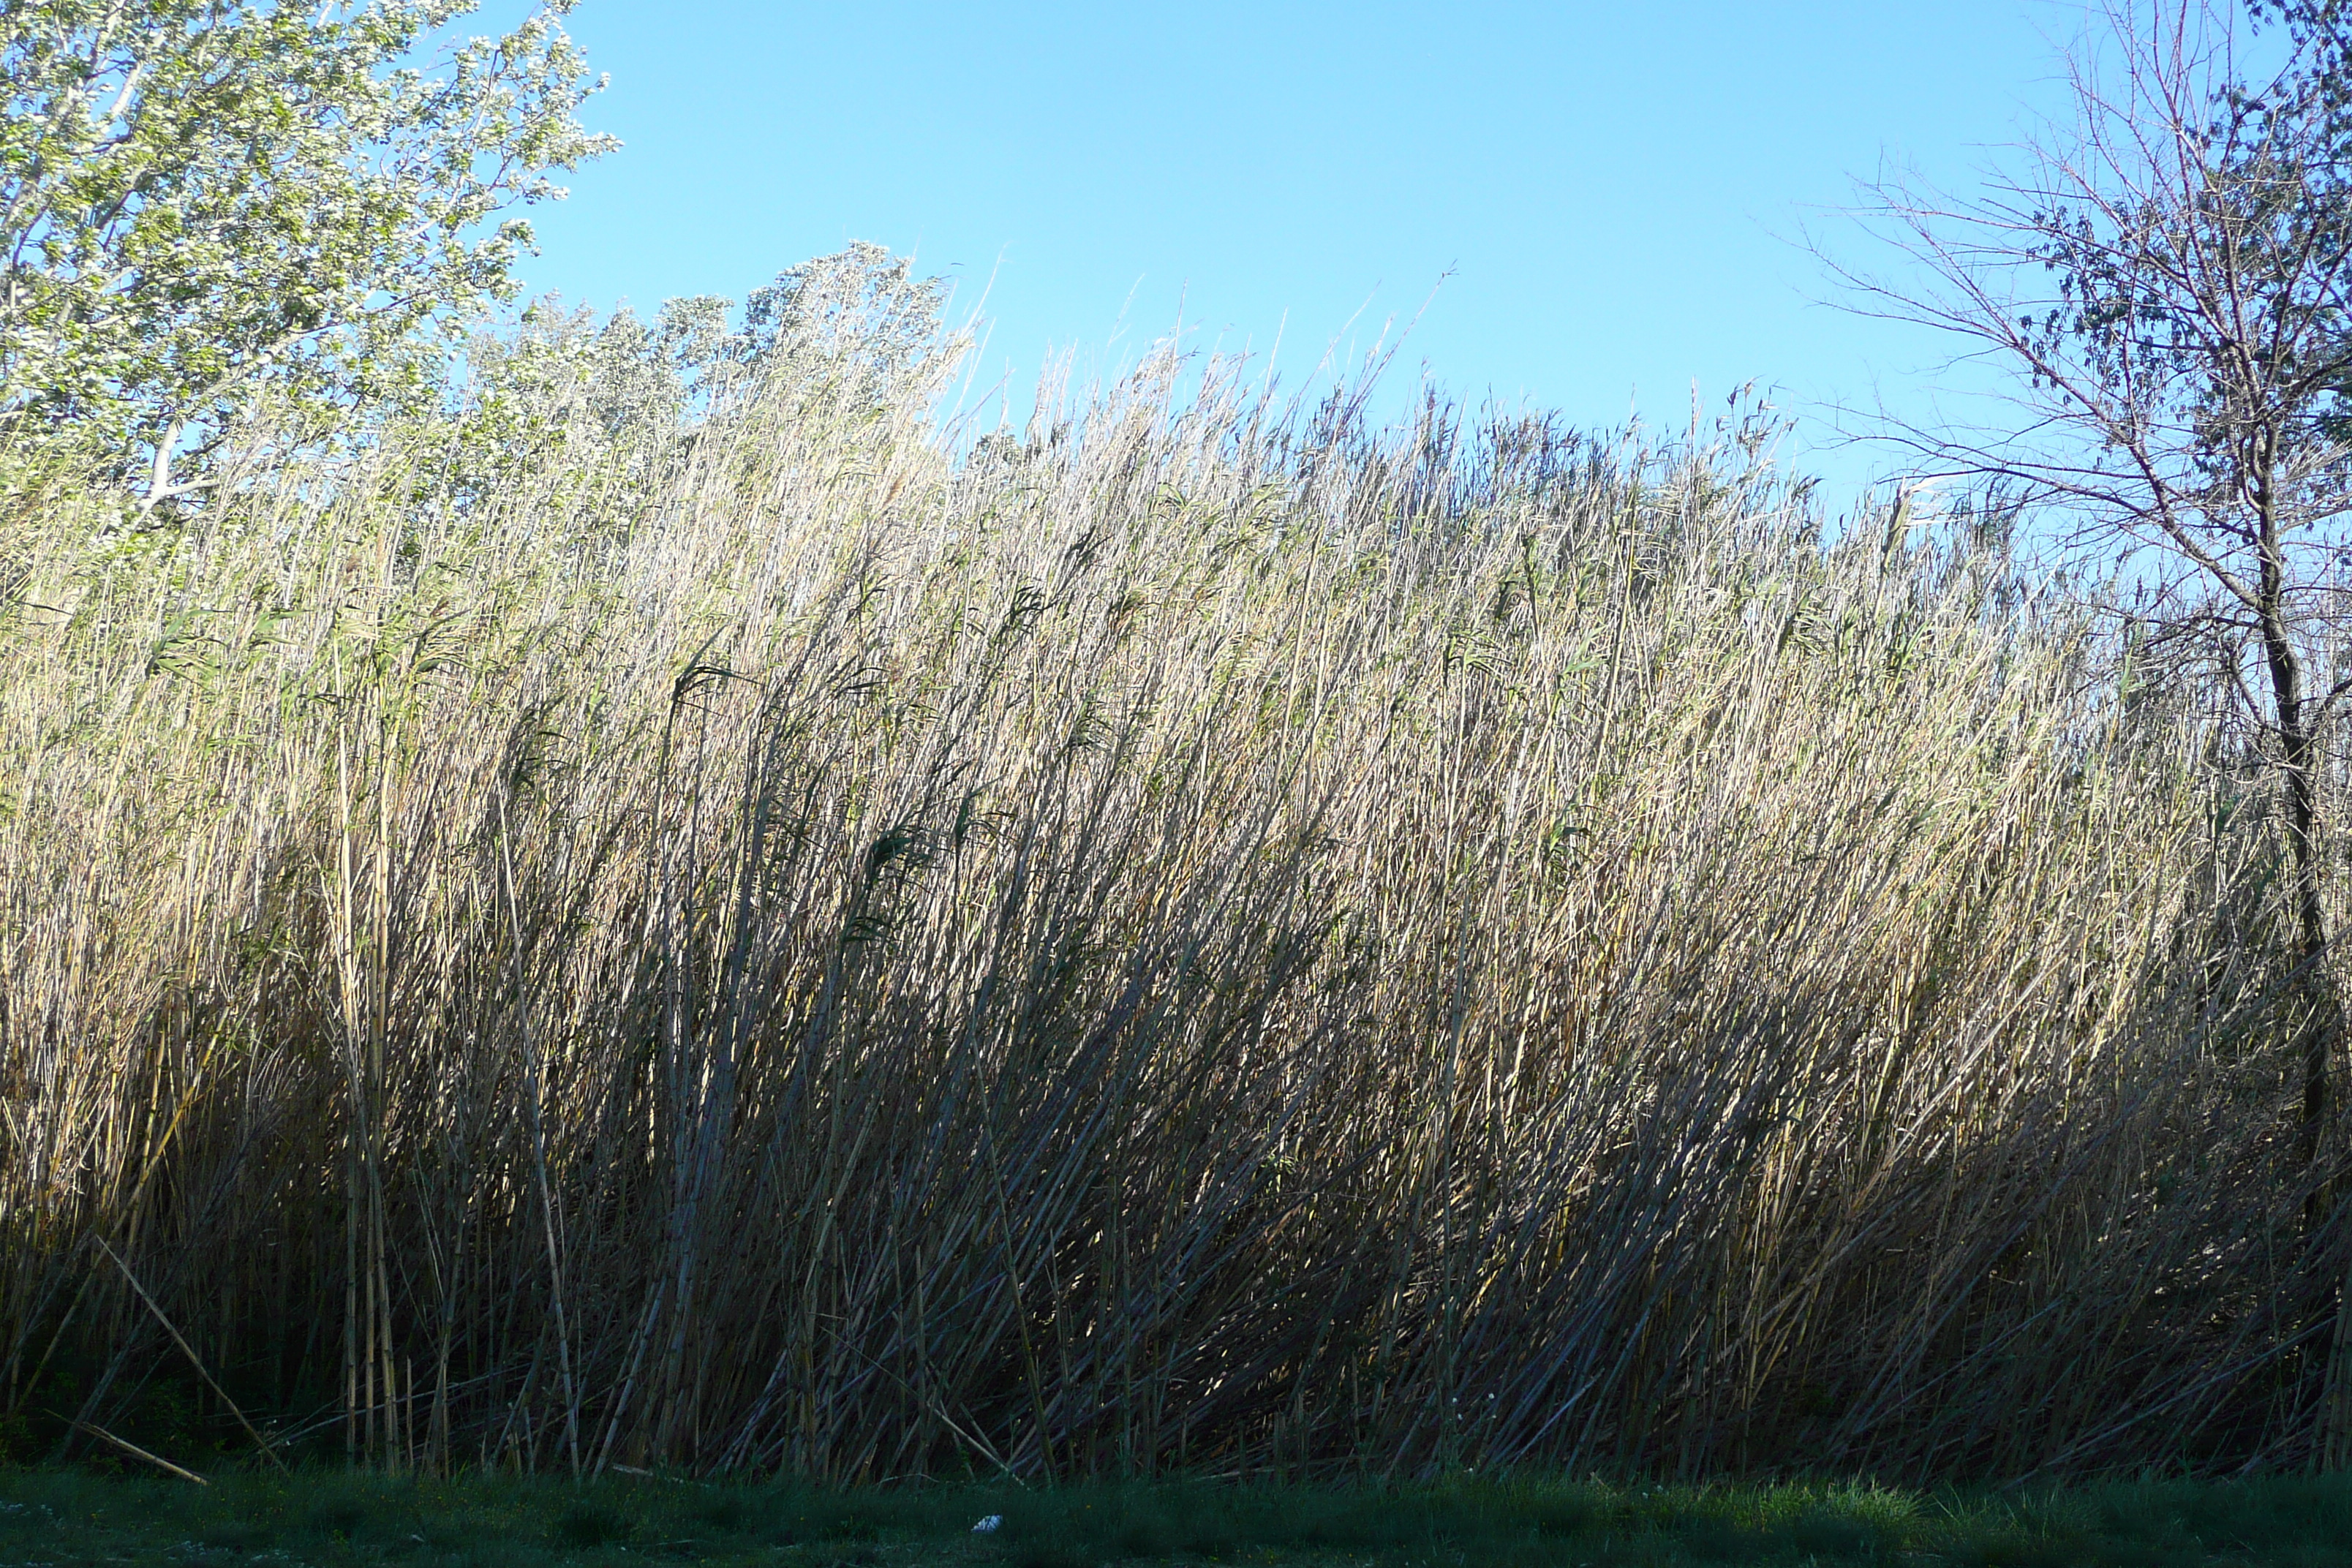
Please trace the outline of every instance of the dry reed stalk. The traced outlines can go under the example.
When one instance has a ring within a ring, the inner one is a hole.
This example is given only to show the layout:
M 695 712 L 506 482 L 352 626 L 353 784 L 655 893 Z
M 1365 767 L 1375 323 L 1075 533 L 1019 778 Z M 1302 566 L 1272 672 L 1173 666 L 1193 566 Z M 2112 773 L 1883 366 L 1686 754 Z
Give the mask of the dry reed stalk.
M 2092 633 L 1958 521 L 1936 542 L 1856 523 L 1833 541 L 1741 426 L 1644 448 L 1430 407 L 1402 430 L 1252 399 L 1228 367 L 1180 398 L 1172 357 L 957 455 L 938 436 L 919 378 L 877 401 L 850 344 L 716 404 L 688 443 L 668 424 L 508 448 L 478 483 L 456 427 L 394 431 L 364 453 L 264 475 L 176 530 L 123 531 L 98 493 L 14 517 L 35 588 L 1 623 L 0 1302 L 11 1413 L 114 1358 L 82 1419 L 128 1420 L 163 1362 L 82 1238 L 115 1247 L 247 1408 L 340 1401 L 355 1462 L 786 1469 L 842 1480 L 973 1468 L 1025 1474 L 1549 1463 L 1690 1474 L 1804 1467 L 1918 1477 L 2292 1457 L 2297 1171 L 2281 1131 L 2292 1088 L 2260 801 L 2207 759 L 2232 743 L 2191 690 L 2120 700 Z

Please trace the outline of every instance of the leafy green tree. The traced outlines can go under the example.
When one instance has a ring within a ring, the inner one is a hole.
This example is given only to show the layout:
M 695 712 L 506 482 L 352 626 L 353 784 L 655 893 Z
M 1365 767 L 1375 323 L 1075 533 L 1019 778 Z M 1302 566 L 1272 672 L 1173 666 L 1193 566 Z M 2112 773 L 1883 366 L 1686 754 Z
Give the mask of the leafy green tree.
M 922 405 L 937 395 L 971 342 L 969 331 L 945 330 L 946 284 L 914 273 L 912 261 L 868 242 L 854 241 L 846 249 L 790 267 L 742 303 L 710 295 L 671 299 L 646 322 L 624 307 L 606 318 L 551 298 L 536 302 L 511 326 L 484 328 L 469 336 L 453 401 L 469 458 L 487 463 L 486 476 L 549 441 L 562 441 L 574 468 L 617 460 L 642 481 L 685 455 L 712 427 L 753 416 L 758 409 L 807 408 L 813 397 L 873 416 L 890 406 Z
M 205 487 L 208 459 L 264 396 L 329 413 L 427 383 L 425 345 L 513 289 L 511 266 L 531 244 L 530 225 L 511 210 L 563 194 L 547 176 L 616 145 L 580 125 L 576 110 L 597 86 L 557 20 L 572 0 L 554 0 L 504 37 L 467 38 L 418 63 L 438 35 L 475 9 L 477 0 L 332 0 L 303 6 L 273 0 L 15 0 L 0 16 L 0 435 L 89 439 L 143 479 L 147 506 Z

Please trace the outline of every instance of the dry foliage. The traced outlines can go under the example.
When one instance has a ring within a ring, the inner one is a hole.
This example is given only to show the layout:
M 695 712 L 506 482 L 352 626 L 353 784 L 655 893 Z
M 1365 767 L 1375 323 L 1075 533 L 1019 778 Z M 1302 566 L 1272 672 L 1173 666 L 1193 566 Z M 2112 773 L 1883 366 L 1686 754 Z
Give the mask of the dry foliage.
M 1988 528 L 1867 521 L 1832 538 L 1739 424 L 1658 447 L 1585 444 L 1521 419 L 1367 431 L 1349 404 L 1272 407 L 1223 370 L 1183 396 L 1173 359 L 957 456 L 925 415 L 947 357 L 888 384 L 858 370 L 853 332 L 675 426 L 522 425 L 488 445 L 457 416 L 343 457 L 256 470 L 168 529 L 100 494 L 21 480 L 5 526 L 20 570 L 0 668 L 0 1398 L 30 1452 L 121 1428 L 173 1379 L 284 1441 L 304 1425 L 388 1467 L 787 1468 L 816 1477 L 1349 1469 L 1536 1463 L 1666 1473 L 1833 1468 L 1897 1477 L 2294 1461 L 2307 1444 L 2292 1031 L 2277 1016 L 2276 832 L 2195 689 L 2116 684 L 2087 626 L 2028 594 Z

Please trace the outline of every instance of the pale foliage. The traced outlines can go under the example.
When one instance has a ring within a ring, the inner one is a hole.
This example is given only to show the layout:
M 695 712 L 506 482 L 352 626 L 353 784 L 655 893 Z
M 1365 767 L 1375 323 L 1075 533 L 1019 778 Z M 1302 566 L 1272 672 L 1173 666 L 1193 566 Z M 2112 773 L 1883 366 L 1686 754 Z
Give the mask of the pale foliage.
M 1779 1466 L 1917 1476 L 2287 1459 L 2308 1430 L 2281 1388 L 2303 1170 L 2281 1140 L 2295 1064 L 2273 1011 L 2275 840 L 2204 763 L 2220 734 L 2195 689 L 2107 685 L 2085 623 L 2032 601 L 1988 527 L 1868 518 L 1832 539 L 1742 419 L 1661 446 L 1587 443 L 1517 416 L 1467 426 L 1439 404 L 1401 430 L 1254 399 L 1230 365 L 1182 398 L 1173 356 L 960 451 L 929 412 L 954 348 L 874 300 L 872 259 L 805 270 L 764 346 L 545 316 L 459 412 L 404 427 L 347 459 L 248 475 L 181 530 L 123 530 L 104 496 L 22 510 L 27 584 L 1 636 L 0 1044 L 0 1387 L 28 1434 L 46 1407 L 116 1430 L 185 1361 L 89 1239 L 104 1237 L 250 1415 L 340 1406 L 352 1449 L 394 1466 L 789 1468 L 829 1477 L 1541 1462 L 1654 1471 Z

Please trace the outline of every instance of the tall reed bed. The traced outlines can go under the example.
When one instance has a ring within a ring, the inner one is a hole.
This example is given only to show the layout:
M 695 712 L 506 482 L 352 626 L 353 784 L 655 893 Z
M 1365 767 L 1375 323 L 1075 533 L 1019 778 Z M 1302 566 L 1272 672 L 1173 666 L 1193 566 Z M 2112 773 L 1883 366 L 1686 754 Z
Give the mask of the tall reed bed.
M 83 488 L 21 486 L 7 525 L 20 579 L 0 647 L 0 1396 L 19 1457 L 195 1428 L 275 1455 L 306 1442 L 388 1468 L 782 1469 L 842 1481 L 950 1473 L 1376 1472 L 1517 1464 L 1675 1475 L 1831 1468 L 1895 1478 L 2295 1461 L 2306 1439 L 2308 1293 L 2284 1037 L 2265 1012 L 2262 815 L 2231 794 L 2191 694 L 2118 690 L 2084 622 L 2028 593 L 1990 530 L 1870 517 L 1831 534 L 1744 425 L 1597 446 L 1514 417 L 1367 429 L 1347 403 L 1276 407 L 1219 369 L 1184 395 L 1166 357 L 1018 432 L 950 447 L 927 417 L 947 354 L 913 369 L 850 333 L 812 340 L 722 397 L 596 426 L 579 385 L 563 417 L 502 425 L 489 405 L 387 432 L 364 451 L 256 468 L 168 527 Z

